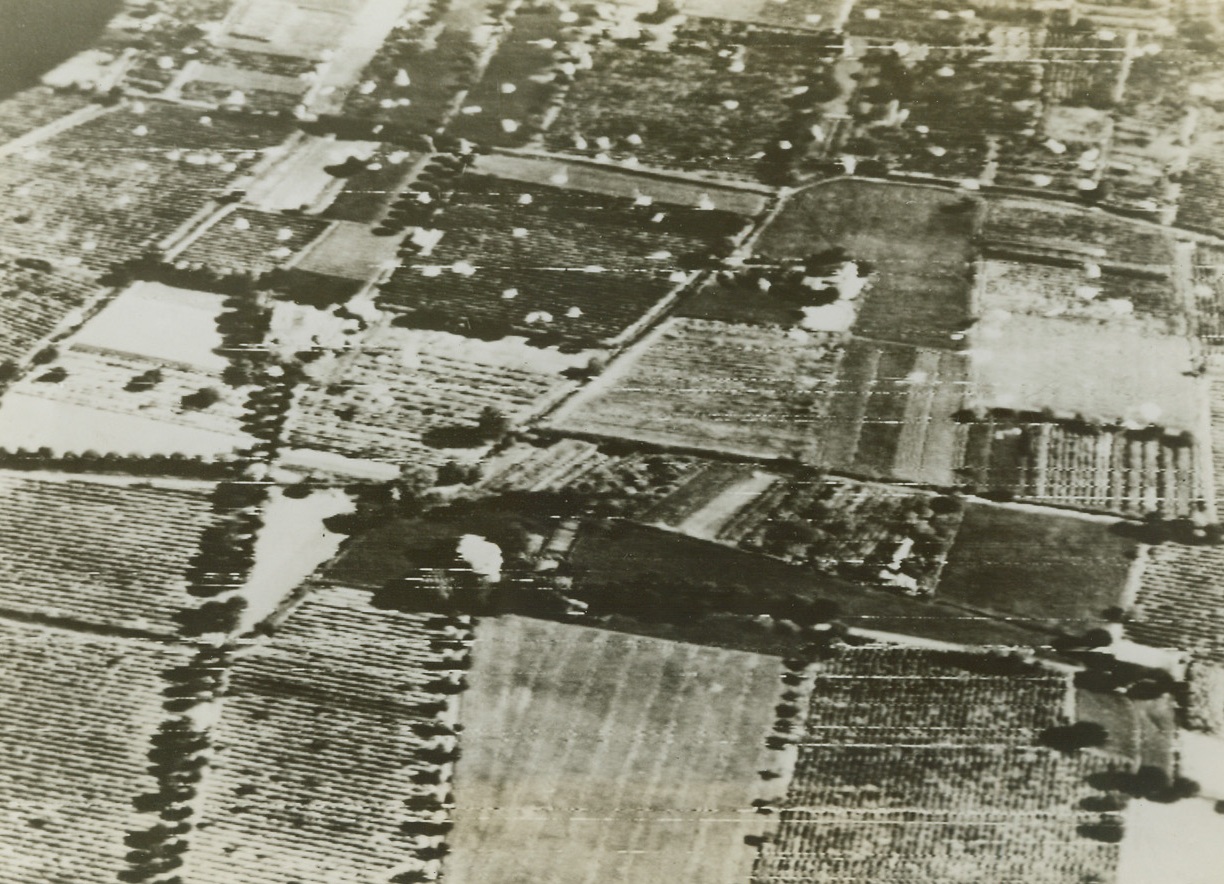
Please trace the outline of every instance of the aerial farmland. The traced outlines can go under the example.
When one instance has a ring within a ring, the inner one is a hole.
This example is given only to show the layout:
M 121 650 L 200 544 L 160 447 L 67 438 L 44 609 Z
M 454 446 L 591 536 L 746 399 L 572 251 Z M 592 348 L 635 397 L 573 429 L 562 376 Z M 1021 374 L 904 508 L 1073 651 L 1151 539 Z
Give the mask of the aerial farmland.
M 80 0 L 79 17 L 49 0 L 0 19 L 0 134 L 0 747 L 0 884 L 927 884 L 1216 884 L 1224 864 L 1224 485 L 1224 11 L 1206 0 L 990 0 Z

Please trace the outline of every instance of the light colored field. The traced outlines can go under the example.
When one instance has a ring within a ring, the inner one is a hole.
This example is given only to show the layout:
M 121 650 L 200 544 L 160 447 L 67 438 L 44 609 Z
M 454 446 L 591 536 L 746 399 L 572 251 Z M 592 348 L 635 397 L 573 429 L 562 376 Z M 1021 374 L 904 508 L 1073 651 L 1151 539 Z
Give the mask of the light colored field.
M 1126 835 L 1122 843 L 1116 884 L 1162 884 L 1175 881 L 1179 884 L 1217 884 L 1224 864 L 1224 838 L 1220 837 L 1222 825 L 1219 813 L 1214 810 L 1212 801 L 1204 799 L 1189 799 L 1170 804 L 1155 803 L 1140 799 L 1132 799 L 1124 816 Z
M 241 0 L 232 9 L 216 39 L 219 44 L 227 47 L 307 58 L 320 58 L 337 45 L 341 36 L 368 0 L 329 0 L 321 3 L 308 0 Z
M 971 394 L 984 406 L 1037 411 L 1049 409 L 1059 416 L 1081 415 L 1091 420 L 1136 422 L 1141 425 L 1155 424 L 1177 431 L 1196 431 L 1205 424 L 1206 393 L 1201 379 L 1187 375 L 1195 368 L 1194 355 L 1188 338 L 1146 335 L 1130 329 L 1100 327 L 1066 319 L 998 314 L 984 318 L 970 330 Z
M 789 333 L 779 328 L 733 324 L 707 320 L 682 318 L 668 320 L 621 359 L 619 363 L 558 412 L 551 425 L 565 431 L 761 457 L 792 456 L 811 460 L 822 434 L 822 394 L 835 367 L 838 349 L 826 336 Z
M 214 351 L 224 345 L 214 319 L 222 312 L 224 299 L 221 295 L 172 287 L 157 282 L 139 281 L 122 292 L 84 326 L 70 342 L 138 356 L 161 362 L 184 364 L 207 371 L 220 372 L 227 366 L 226 359 Z
M 771 789 L 756 772 L 778 761 L 764 746 L 780 689 L 781 662 L 773 658 L 507 616 L 483 621 L 477 630 L 470 690 L 462 696 L 463 754 L 456 768 L 456 823 L 446 875 L 450 884 L 603 884 L 607 882 L 745 882 L 751 870 L 755 851 L 742 840 L 765 829 L 765 819 L 752 813 L 751 802 Z
M 191 67 L 186 73 L 186 82 L 198 81 L 228 86 L 240 90 L 256 89 L 295 95 L 302 95 L 306 89 L 306 84 L 298 78 L 230 67 L 207 64 L 198 64 Z
M 295 265 L 301 270 L 361 281 L 366 281 L 398 265 L 398 250 L 404 236 L 386 237 L 375 236 L 367 225 L 355 222 L 341 221 L 324 234 Z
M 279 211 L 307 206 L 315 207 L 344 188 L 344 180 L 331 175 L 324 170 L 326 166 L 340 164 L 352 156 L 365 160 L 372 156 L 377 146 L 375 142 L 355 141 L 337 141 L 331 138 L 305 136 L 292 147 L 285 158 L 268 168 L 247 186 L 246 202 L 265 211 Z
M 755 187 L 751 190 L 724 188 L 675 178 L 667 179 L 644 175 L 551 157 L 490 153 L 478 155 L 475 165 L 477 170 L 497 177 L 543 185 L 553 185 L 563 177 L 565 188 L 622 197 L 649 197 L 658 202 L 686 206 L 697 206 L 707 199 L 718 210 L 749 216 L 760 214 L 768 205 L 769 195 L 765 187 Z

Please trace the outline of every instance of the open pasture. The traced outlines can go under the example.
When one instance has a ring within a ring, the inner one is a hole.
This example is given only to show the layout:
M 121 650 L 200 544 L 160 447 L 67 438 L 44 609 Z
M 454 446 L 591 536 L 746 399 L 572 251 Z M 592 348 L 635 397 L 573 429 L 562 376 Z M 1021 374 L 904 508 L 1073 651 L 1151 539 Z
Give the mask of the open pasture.
M 341 221 L 332 225 L 295 264 L 296 268 L 306 272 L 366 282 L 398 264 L 397 250 L 400 244 L 400 238 L 375 236 L 364 223 Z
M 775 761 L 764 745 L 773 721 L 783 667 L 777 658 L 513 617 L 481 621 L 472 651 L 471 689 L 460 700 L 463 754 L 456 768 L 454 852 L 445 865 L 447 880 L 456 884 L 559 884 L 577 881 L 744 881 L 752 868 L 753 852 L 743 837 L 764 832 L 767 821 L 753 813 L 752 801 L 778 789 L 762 780 L 757 772 Z
M 171 646 L 0 621 L 0 657 L 5 661 L 0 682 L 0 711 L 6 724 L 0 736 L 0 779 L 5 795 L 5 812 L 0 815 L 0 836 L 7 845 L 0 873 L 3 884 L 112 884 L 128 867 L 124 835 L 147 828 L 156 817 L 138 815 L 131 804 L 135 797 L 154 791 L 157 782 L 147 772 L 149 742 L 162 718 L 162 670 L 185 663 L 187 654 Z
M 660 326 L 609 370 L 570 401 L 548 422 L 552 428 L 572 433 L 629 439 L 682 449 L 704 449 L 757 457 L 790 457 L 811 462 L 816 456 L 824 425 L 823 395 L 841 352 L 837 341 L 803 333 L 797 336 L 776 328 L 737 325 L 697 319 L 671 319 Z
M 1172 432 L 1196 433 L 1206 424 L 1206 383 L 1193 372 L 1196 366 L 1194 350 L 1188 337 L 1146 335 L 1133 328 L 1094 325 L 1060 317 L 1013 315 L 999 312 L 984 318 L 969 331 L 970 405 L 987 409 L 999 408 L 1038 413 L 1045 411 L 1060 418 L 1078 417 L 1101 424 L 1159 425 Z
M 176 633 L 174 614 L 193 603 L 187 589 L 187 573 L 203 532 L 212 522 L 206 485 L 196 490 L 161 488 L 112 481 L 71 478 L 42 478 L 9 472 L 0 475 L 0 609 L 21 616 L 45 617 L 80 623 L 92 628 L 132 629 L 169 637 Z
M 969 503 L 936 591 L 940 599 L 1050 626 L 1052 631 L 1079 635 L 1106 622 L 1108 610 L 1122 605 L 1128 579 L 1139 545 L 1105 520 L 981 503 Z
M 795 772 L 780 808 L 780 822 L 774 839 L 762 848 L 752 879 L 757 884 L 832 880 L 849 884 L 981 884 L 1065 884 L 1112 879 L 1119 848 L 1084 836 L 1076 828 L 1098 821 L 1100 814 L 1084 810 L 1078 802 L 1097 793 L 1086 781 L 1090 774 L 1124 767 L 1122 760 L 1095 753 L 1064 754 L 1035 744 L 1046 727 L 1068 723 L 1064 715 L 1069 684 L 1064 675 L 1033 668 L 991 673 L 992 657 L 914 649 L 869 646 L 844 649 L 813 667 L 814 684 Z
M 872 268 L 871 281 L 861 294 L 855 333 L 864 337 L 951 349 L 957 348 L 959 336 L 970 321 L 974 250 L 971 241 L 979 205 L 976 198 L 938 188 L 846 179 L 811 186 L 794 194 L 754 242 L 754 254 L 765 260 L 801 259 L 834 248 L 844 249 L 849 259 L 868 262 Z
M 339 884 L 362 884 L 428 865 L 422 854 L 437 850 L 441 836 L 412 834 L 413 827 L 445 830 L 444 787 L 428 786 L 422 773 L 449 779 L 454 737 L 430 737 L 429 728 L 446 732 L 453 700 L 429 687 L 447 674 L 443 654 L 433 646 L 448 636 L 424 617 L 371 608 L 366 592 L 343 587 L 315 588 L 273 636 L 235 661 L 219 721 L 210 731 L 216 754 L 201 786 L 201 811 L 188 858 L 192 881 L 227 884 L 239 879 L 257 884 L 289 884 L 313 878 Z

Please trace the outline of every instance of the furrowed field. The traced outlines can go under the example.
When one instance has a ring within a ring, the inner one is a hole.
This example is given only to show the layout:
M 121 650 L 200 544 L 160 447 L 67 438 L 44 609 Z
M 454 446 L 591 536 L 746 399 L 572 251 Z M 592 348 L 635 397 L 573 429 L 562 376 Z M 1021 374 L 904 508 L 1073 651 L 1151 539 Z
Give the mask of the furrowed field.
M 775 658 L 619 634 L 593 629 L 509 617 L 481 622 L 473 650 L 472 686 L 462 699 L 463 755 L 457 767 L 454 852 L 447 864 L 447 880 L 456 884 L 563 884 L 615 881 L 743 881 L 751 871 L 753 853 L 743 836 L 763 832 L 766 820 L 752 813 L 751 802 L 771 788 L 757 774 L 773 760 L 765 745 L 781 686 L 782 662 Z

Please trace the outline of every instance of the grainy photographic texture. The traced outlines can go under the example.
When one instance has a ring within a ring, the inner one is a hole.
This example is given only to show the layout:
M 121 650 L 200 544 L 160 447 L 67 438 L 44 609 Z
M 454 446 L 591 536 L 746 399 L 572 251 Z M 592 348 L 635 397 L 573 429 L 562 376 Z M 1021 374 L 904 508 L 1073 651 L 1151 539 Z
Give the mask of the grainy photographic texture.
M 1216 500 L 1224 465 L 1224 2 L 1197 0 L 0 0 L 0 884 L 1220 884 L 1224 879 L 1224 532 Z

